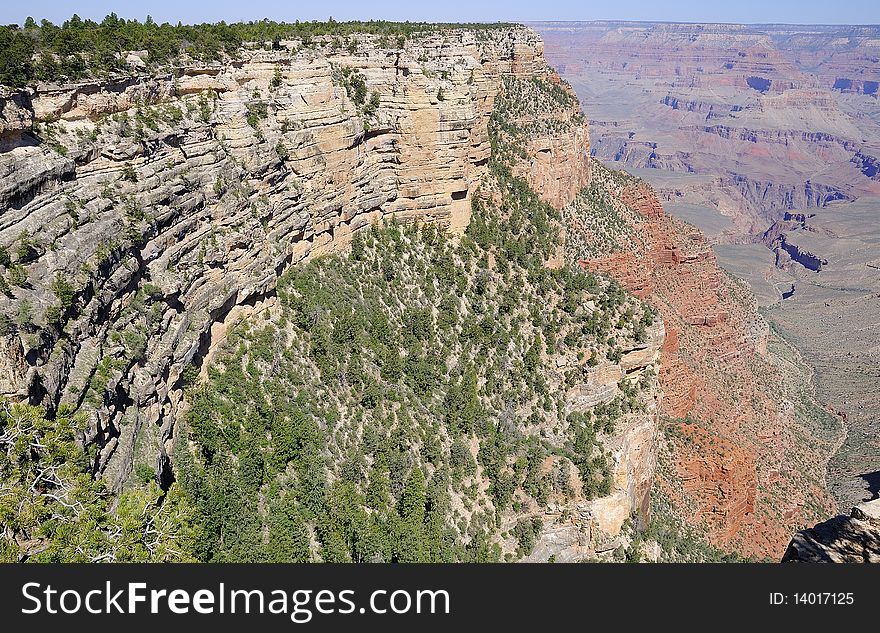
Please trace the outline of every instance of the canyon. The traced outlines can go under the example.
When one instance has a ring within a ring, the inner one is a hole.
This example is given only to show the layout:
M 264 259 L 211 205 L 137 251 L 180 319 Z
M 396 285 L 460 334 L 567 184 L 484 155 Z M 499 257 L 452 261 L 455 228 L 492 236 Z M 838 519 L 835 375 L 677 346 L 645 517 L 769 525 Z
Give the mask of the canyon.
M 541 40 L 530 29 L 517 27 L 432 32 L 394 47 L 366 33 L 341 50 L 331 38 L 307 46 L 299 40 L 241 50 L 235 63 L 191 64 L 167 73 L 3 92 L 2 227 L 6 276 L 0 389 L 7 398 L 42 405 L 50 416 L 61 409 L 85 412 L 88 420 L 78 439 L 92 454 L 92 471 L 118 493 L 152 476 L 165 488 L 183 475 L 173 461 L 187 445 L 180 428 L 188 407 L 185 390 L 223 362 L 223 344 L 240 323 L 278 313 L 277 282 L 287 271 L 351 248 L 353 236 L 388 222 L 437 226 L 459 236 L 469 224 L 473 191 L 487 176 L 490 149 L 488 123 L 495 98 L 507 81 L 562 90 L 567 109 L 538 114 L 531 123 L 547 131 L 529 135 L 531 159 L 513 166 L 549 204 L 562 207 L 590 180 L 587 130 L 574 99 L 543 60 Z M 658 320 L 643 343 L 622 344 L 620 361 L 600 364 L 563 402 L 566 412 L 589 412 L 621 395 L 619 384 L 646 376 L 645 414 L 627 416 L 606 443 L 614 459 L 606 494 L 592 503 L 578 492 L 580 480 L 563 481 L 575 496 L 504 517 L 509 529 L 534 515 L 546 528 L 535 552 L 567 560 L 614 551 L 631 512 L 645 512 L 654 469 L 655 407 L 660 392 L 651 382 L 663 334 Z M 559 356 L 549 376 L 585 369 L 581 360 Z M 509 555 L 518 548 L 511 538 L 498 544 Z M 558 126 L 562 115 L 577 119 L 569 127 Z M 560 459 L 552 458 L 545 468 L 557 473 Z
M 876 163 L 880 138 L 880 106 L 875 87 L 880 79 L 877 26 L 682 24 L 609 22 L 533 24 L 545 40 L 548 59 L 577 90 L 591 125 L 593 154 L 610 166 L 626 169 L 650 182 L 669 213 L 703 230 L 721 266 L 747 283 L 774 336 L 791 345 L 811 376 L 824 412 L 845 422 L 845 432 L 828 467 L 828 485 L 843 511 L 878 495 L 876 376 L 872 327 L 880 313 L 875 298 L 875 218 L 880 205 Z
M 431 30 L 396 45 L 364 33 L 342 48 L 331 37 L 250 44 L 233 59 L 117 78 L 35 86 L 0 93 L 0 244 L 4 245 L 0 395 L 44 407 L 49 416 L 72 408 L 88 418 L 77 439 L 91 458 L 91 472 L 117 494 L 152 478 L 163 488 L 207 489 L 213 438 L 247 433 L 255 412 L 279 398 L 294 419 L 310 417 L 324 439 L 310 464 L 282 463 L 243 498 L 261 522 L 237 546 L 222 553 L 235 558 L 273 545 L 275 505 L 289 500 L 315 463 L 327 464 L 327 487 L 344 499 L 382 478 L 381 459 L 360 454 L 375 423 L 399 420 L 386 440 L 411 474 L 388 484 L 425 497 L 425 479 L 450 511 L 433 530 L 451 530 L 462 551 L 481 550 L 477 529 L 505 560 L 669 559 L 658 553 L 630 552 L 636 529 L 648 528 L 664 510 L 722 552 L 758 559 L 780 559 L 793 532 L 833 514 L 825 468 L 843 440 L 841 413 L 818 405 L 802 354 L 761 315 L 749 288 L 722 270 L 712 244 L 726 234 L 738 247 L 767 248 L 740 238 L 779 220 L 768 241 L 794 261 L 826 256 L 796 235 L 813 219 L 783 212 L 878 192 L 871 143 L 843 138 L 876 124 L 869 116 L 855 125 L 830 103 L 817 109 L 795 91 L 821 90 L 807 79 L 788 85 L 769 70 L 785 63 L 755 44 L 738 65 L 771 82 L 729 86 L 761 93 L 749 107 L 763 116 L 804 108 L 830 121 L 828 132 L 752 134 L 722 121 L 707 134 L 720 143 L 774 143 L 811 156 L 819 143 L 835 177 L 769 182 L 744 173 L 701 172 L 644 130 L 617 132 L 626 120 L 593 120 L 596 101 L 557 56 L 559 30 L 540 28 L 555 63 L 582 100 L 544 60 L 544 42 L 530 27 Z M 366 304 L 366 287 L 384 293 L 385 326 L 416 339 L 403 353 L 407 371 L 426 370 L 428 349 L 444 351 L 451 372 L 442 391 L 416 399 L 417 388 L 386 378 L 386 363 L 343 347 L 361 327 L 346 320 Z M 485 410 L 492 429 L 458 436 L 437 426 L 434 413 L 454 396 Z M 333 501 L 300 527 L 306 559 L 333 560 L 333 530 L 321 522 L 345 513 Z M 707 204 L 705 182 L 723 182 L 717 211 L 736 228 L 704 233 L 674 216 L 676 209 Z M 858 59 L 847 51 L 826 62 L 826 77 L 849 68 L 840 99 L 874 100 L 872 79 L 850 72 Z M 462 288 L 462 318 L 443 331 L 441 291 L 454 287 Z M 659 108 L 703 117 L 716 106 L 663 96 Z M 474 354 L 468 341 L 494 325 L 480 313 L 489 309 L 507 328 Z M 216 472 L 247 475 L 252 455 L 245 451 L 215 465 Z M 354 272 L 324 303 L 308 303 L 339 270 Z M 454 456 L 471 471 L 458 486 L 443 482 Z M 323 345 L 340 345 L 346 365 L 338 368 L 316 351 Z M 261 446 L 283 431 L 269 415 L 259 437 Z M 656 77 L 668 68 L 647 58 L 637 76 Z M 335 409 L 301 404 L 308 387 Z M 398 419 L 400 399 L 413 405 L 415 420 Z M 454 253 L 432 232 L 435 227 L 460 245 Z M 364 560 L 400 560 L 376 547 Z M 475 364 L 472 401 L 465 400 L 471 379 L 463 359 Z M 241 411 L 228 398 L 247 384 Z M 312 328 L 331 318 L 326 341 Z M 537 387 L 516 372 L 526 367 L 539 379 Z M 652 177 L 655 171 L 675 180 L 674 187 Z M 408 520 L 404 493 L 396 513 Z M 435 267 L 452 278 L 423 276 Z M 505 441 L 516 450 L 493 457 Z M 286 394 L 259 391 L 272 383 Z M 266 463 L 278 453 L 269 441 Z M 229 408 L 243 418 L 222 419 Z
M 876 166 L 880 136 L 878 102 L 873 87 L 880 78 L 878 29 L 867 27 L 594 22 L 534 24 L 546 42 L 550 62 L 575 87 L 591 121 L 594 155 L 607 163 L 632 170 L 652 182 L 667 207 L 705 229 L 713 240 L 738 241 L 760 232 L 788 210 L 820 207 L 832 202 L 874 196 L 880 194 Z

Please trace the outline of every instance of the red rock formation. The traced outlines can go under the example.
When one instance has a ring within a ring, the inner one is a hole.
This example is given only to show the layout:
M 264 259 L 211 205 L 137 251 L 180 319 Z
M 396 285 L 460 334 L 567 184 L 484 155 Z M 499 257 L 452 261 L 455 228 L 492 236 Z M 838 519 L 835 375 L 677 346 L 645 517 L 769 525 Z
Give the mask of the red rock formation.
M 764 356 L 766 350 L 752 334 L 758 317 L 750 298 L 721 272 L 709 244 L 700 232 L 665 213 L 651 186 L 629 177 L 614 176 L 605 168 L 589 161 L 587 130 L 585 125 L 557 136 L 531 138 L 527 159 L 513 168 L 551 205 L 575 211 L 566 215 L 570 256 L 583 257 L 582 266 L 611 275 L 630 291 L 652 303 L 660 313 L 668 335 L 663 347 L 660 374 L 664 395 L 661 411 L 673 432 L 669 445 L 680 485 L 669 496 L 682 499 L 680 507 L 696 508 L 686 519 L 707 526 L 712 542 L 729 551 L 758 556 L 780 557 L 792 531 L 817 519 L 809 512 L 829 512 L 832 504 L 823 487 L 825 456 L 803 442 L 803 431 L 774 389 L 780 377 Z M 588 190 L 582 201 L 575 196 L 585 185 Z
M 630 187 L 624 190 L 621 196 L 622 202 L 646 218 L 659 220 L 663 217 L 664 213 L 662 206 L 660 202 L 647 185 L 643 185 Z
M 664 391 L 661 413 L 668 416 L 674 431 L 670 447 L 683 490 L 669 491 L 684 497 L 697 511 L 688 519 L 708 526 L 710 539 L 720 547 L 747 555 L 780 557 L 792 530 L 809 522 L 808 504 L 831 509 L 830 496 L 822 489 L 823 457 L 814 447 L 804 445 L 794 417 L 772 396 L 779 377 L 763 356 L 761 348 L 747 334 L 747 324 L 758 318 L 748 297 L 735 295 L 736 287 L 720 270 L 710 247 L 699 231 L 663 213 L 662 205 L 647 185 L 625 189 L 618 197 L 644 220 L 633 225 L 635 231 L 630 249 L 580 262 L 584 267 L 611 274 L 633 293 L 646 298 L 658 309 L 666 325 L 667 337 L 663 346 L 660 376 Z
M 678 441 L 674 442 L 678 473 L 685 493 L 698 502 L 696 519 L 706 521 L 717 543 L 728 546 L 740 536 L 739 531 L 744 523 L 748 522 L 754 512 L 756 492 L 756 474 L 755 455 L 701 427 L 691 424 L 683 424 L 678 427 Z M 753 541 L 748 544 L 758 551 L 768 546 L 776 548 L 766 541 L 757 543 Z

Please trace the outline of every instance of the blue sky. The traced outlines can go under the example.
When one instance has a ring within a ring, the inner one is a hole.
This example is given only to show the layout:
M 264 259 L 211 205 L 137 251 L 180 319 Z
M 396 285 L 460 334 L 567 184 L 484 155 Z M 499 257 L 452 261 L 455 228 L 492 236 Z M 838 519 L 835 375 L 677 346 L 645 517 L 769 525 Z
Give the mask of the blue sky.
M 99 19 L 113 10 L 122 17 L 143 19 L 148 13 L 158 22 L 196 22 L 225 20 L 232 21 L 268 18 L 279 20 L 299 20 L 326 19 L 329 15 L 338 20 L 375 18 L 396 20 L 461 22 L 474 21 L 584 20 L 603 19 L 686 21 L 690 22 L 880 24 L 880 0 L 730 0 L 722 2 L 706 0 L 512 0 L 489 2 L 470 0 L 438 0 L 423 2 L 416 0 L 319 0 L 307 2 L 271 0 L 204 0 L 188 2 L 180 0 L 162 0 L 135 2 L 92 0 L 59 1 L 55 0 L 29 0 L 25 2 L 4 1 L 0 7 L 0 23 L 20 23 L 29 15 L 38 20 L 46 18 L 58 24 L 75 12 L 84 18 Z

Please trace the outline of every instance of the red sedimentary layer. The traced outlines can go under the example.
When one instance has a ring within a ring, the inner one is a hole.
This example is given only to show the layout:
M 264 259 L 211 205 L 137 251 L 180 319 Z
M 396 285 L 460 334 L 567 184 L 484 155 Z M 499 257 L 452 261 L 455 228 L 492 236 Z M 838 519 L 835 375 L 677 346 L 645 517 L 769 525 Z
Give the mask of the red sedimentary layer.
M 756 318 L 753 305 L 732 295 L 733 285 L 720 271 L 713 252 L 699 231 L 664 214 L 660 201 L 646 184 L 626 189 L 619 198 L 645 219 L 633 225 L 641 248 L 583 261 L 582 266 L 610 274 L 633 293 L 646 298 L 659 310 L 667 329 L 660 374 L 664 395 L 661 413 L 669 417 L 673 430 L 670 444 L 682 490 L 669 491 L 676 497 L 685 495 L 697 511 L 689 519 L 708 526 L 710 539 L 717 545 L 747 555 L 780 557 L 793 530 L 812 519 L 804 514 L 808 499 L 818 507 L 831 508 L 830 498 L 815 477 L 800 476 L 800 463 L 812 464 L 820 474 L 824 463 L 811 447 L 799 445 L 795 422 L 772 395 L 772 386 L 780 381 L 762 354 L 765 346 L 747 336 L 747 322 Z

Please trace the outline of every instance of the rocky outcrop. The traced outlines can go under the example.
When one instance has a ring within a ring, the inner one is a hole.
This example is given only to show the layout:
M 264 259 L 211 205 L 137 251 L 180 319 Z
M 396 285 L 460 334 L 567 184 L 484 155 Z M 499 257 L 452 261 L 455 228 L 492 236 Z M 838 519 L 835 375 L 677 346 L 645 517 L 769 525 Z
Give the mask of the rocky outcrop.
M 611 458 L 613 481 L 610 493 L 597 499 L 589 500 L 582 497 L 568 503 L 551 503 L 541 512 L 535 507 L 530 515 L 541 520 L 543 526 L 533 551 L 524 560 L 528 562 L 577 562 L 586 559 L 608 559 L 627 537 L 624 531 L 625 524 L 635 515 L 643 525 L 649 520 L 650 496 L 657 464 L 658 413 L 662 394 L 658 388 L 654 372 L 665 336 L 664 324 L 659 321 L 649 328 L 645 342 L 626 350 L 620 364 L 604 363 L 586 372 L 586 380 L 567 394 L 567 410 L 574 412 L 589 411 L 598 404 L 606 404 L 620 394 L 621 381 L 646 378 L 651 386 L 644 395 L 645 409 L 623 416 L 616 425 L 615 433 L 605 440 L 604 446 Z M 549 458 L 545 468 L 548 473 L 553 471 L 555 458 Z M 570 487 L 580 489 L 580 482 L 572 477 Z
M 169 478 L 169 452 L 189 365 L 197 369 L 235 314 L 273 300 L 275 280 L 289 267 L 321 253 L 346 248 L 355 230 L 389 219 L 437 223 L 458 232 L 468 224 L 472 190 L 485 172 L 490 149 L 486 125 L 503 75 L 555 77 L 543 60 L 541 39 L 524 27 L 472 31 L 457 29 L 410 39 L 403 48 L 384 48 L 370 35 L 357 36 L 357 52 L 336 49 L 332 42 L 283 42 L 280 50 L 245 49 L 236 63 L 182 68 L 169 75 L 43 86 L 1 97 L 0 242 L 12 256 L 2 273 L 11 285 L 0 310 L 15 332 L 4 336 L 0 382 L 3 395 L 44 404 L 51 411 L 64 402 L 90 413 L 84 440 L 99 447 L 94 469 L 105 474 L 116 490 L 124 485 L 136 460 L 153 462 L 161 480 Z M 585 177 L 586 129 L 576 136 L 545 139 L 530 180 L 553 202 Z
M 852 159 L 852 161 L 866 177 L 876 180 L 880 180 L 880 158 L 876 154 L 880 152 L 875 151 L 875 154 L 871 154 L 864 150 L 859 150 Z
M 589 136 L 586 124 L 561 133 L 538 137 L 530 139 L 528 150 L 529 160 L 518 169 L 517 173 L 528 180 L 533 189 L 554 207 L 560 208 L 572 201 L 577 194 L 590 181 Z
M 657 437 L 656 410 L 650 410 L 649 414 L 628 419 L 609 447 L 614 460 L 613 487 L 610 494 L 596 500 L 575 502 L 574 507 L 550 504 L 544 512 L 534 515 L 542 520 L 543 526 L 533 550 L 523 562 L 545 562 L 549 560 L 560 562 L 579 562 L 585 560 L 606 559 L 623 544 L 625 523 L 635 514 L 644 523 L 649 519 L 650 492 L 656 466 L 656 447 Z
M 849 516 L 841 515 L 797 533 L 792 539 L 783 557 L 781 562 L 822 563 L 863 563 L 867 562 L 880 563 L 880 499 L 854 506 Z
M 801 213 L 785 213 L 782 219 L 775 222 L 762 234 L 761 241 L 776 254 L 775 265 L 782 270 L 790 267 L 791 263 L 795 263 L 813 272 L 819 272 L 823 266 L 828 265 L 828 260 L 816 254 L 800 243 L 799 238 L 812 233 L 821 233 L 827 236 L 831 236 L 827 229 L 817 229 L 809 223 L 809 219 L 814 216 Z
M 31 106 L 31 93 L 27 91 L 13 91 L 0 86 L 0 139 L 8 139 L 5 143 L 14 142 L 19 139 L 22 133 L 30 130 L 33 123 L 33 114 Z
M 768 327 L 758 314 L 752 298 L 720 269 L 713 252 L 702 233 L 665 213 L 651 187 L 629 177 L 605 175 L 607 168 L 594 164 L 593 173 L 612 197 L 591 196 L 601 203 L 575 209 L 579 215 L 614 208 L 613 218 L 625 218 L 628 229 L 619 233 L 616 247 L 606 254 L 582 258 L 581 265 L 613 276 L 626 288 L 650 301 L 663 319 L 667 334 L 661 352 L 660 381 L 664 391 L 659 413 L 665 417 L 666 440 L 672 456 L 673 480 L 658 478 L 662 491 L 680 507 L 690 508 L 684 520 L 706 528 L 712 544 L 750 556 L 780 556 L 792 530 L 812 519 L 811 503 L 830 510 L 834 506 L 823 484 L 828 447 L 803 444 L 801 423 L 786 403 L 773 397 L 782 378 L 769 360 L 767 348 Z M 578 222 L 570 223 L 569 244 L 578 243 Z
M 778 244 L 776 252 L 776 266 L 780 268 L 785 268 L 787 263 L 784 253 L 790 261 L 796 262 L 805 268 L 814 272 L 820 271 L 822 267 L 828 264 L 828 260 L 818 256 L 811 252 L 806 250 L 802 250 L 798 245 L 790 243 L 786 237 L 782 236 Z
M 832 87 L 835 90 L 840 90 L 841 92 L 859 94 L 869 95 L 873 96 L 878 94 L 878 90 L 880 90 L 880 80 L 851 79 L 846 77 L 836 78 Z M 858 72 L 862 72 L 863 68 L 857 66 L 853 69 Z

